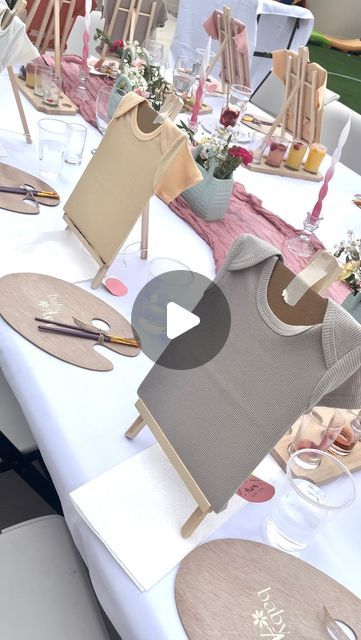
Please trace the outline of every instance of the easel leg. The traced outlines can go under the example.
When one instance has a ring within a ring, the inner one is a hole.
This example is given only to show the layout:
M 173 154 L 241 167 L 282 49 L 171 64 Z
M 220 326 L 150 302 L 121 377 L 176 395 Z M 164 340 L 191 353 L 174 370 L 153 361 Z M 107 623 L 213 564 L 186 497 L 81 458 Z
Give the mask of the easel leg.
M 107 272 L 108 268 L 108 264 L 106 264 L 101 267 L 100 267 L 91 284 L 91 288 L 94 289 L 98 288 L 102 280 L 105 276 Z
M 129 439 L 131 439 L 138 435 L 138 434 L 143 428 L 146 424 L 144 420 L 140 414 L 133 423 L 125 433 L 125 436 Z
M 148 256 L 148 248 L 149 226 L 149 202 L 142 212 L 141 217 L 141 251 L 140 255 L 141 259 L 146 260 Z
M 204 519 L 212 510 L 210 507 L 207 511 L 202 511 L 200 507 L 197 507 L 195 510 L 183 525 L 181 529 L 181 533 L 183 538 L 187 538 L 191 536 L 196 529 L 201 523 Z
M 19 93 L 19 89 L 18 88 L 16 79 L 15 74 L 12 67 L 10 65 L 7 69 L 12 88 L 21 121 L 23 128 L 25 137 L 28 144 L 32 144 L 32 141 L 25 114 Z

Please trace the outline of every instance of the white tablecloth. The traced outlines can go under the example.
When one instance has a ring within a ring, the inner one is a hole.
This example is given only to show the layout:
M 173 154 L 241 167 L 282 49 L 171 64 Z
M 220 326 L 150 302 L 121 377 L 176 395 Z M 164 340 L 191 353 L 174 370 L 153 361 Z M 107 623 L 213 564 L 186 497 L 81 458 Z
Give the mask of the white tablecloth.
M 113 371 L 104 373 L 84 370 L 67 364 L 48 355 L 25 340 L 1 319 L 0 324 L 0 365 L 22 408 L 41 450 L 62 502 L 67 522 L 73 537 L 89 569 L 92 582 L 101 604 L 124 640 L 184 640 L 186 636 L 177 613 L 173 592 L 176 569 L 170 573 L 148 592 L 140 591 L 71 506 L 69 492 L 153 443 L 149 430 L 145 428 L 133 442 L 126 439 L 123 434 L 136 416 L 134 405 L 137 388 L 152 364 L 144 355 L 127 360 L 107 350 L 106 354 L 114 364 Z M 360 569 L 361 565 L 360 528 L 361 472 L 354 474 L 360 494 L 354 505 L 330 521 L 326 531 L 317 535 L 301 557 L 339 581 L 361 597 Z M 172 256 L 211 278 L 215 272 L 210 248 L 163 203 L 154 198 L 151 206 L 150 239 L 150 256 Z M 241 169 L 239 177 L 251 191 L 264 199 L 265 205 L 299 226 L 319 187 L 315 184 L 256 174 Z M 340 165 L 331 186 L 319 235 L 327 244 L 343 237 L 351 225 L 361 236 L 361 218 L 359 210 L 349 202 L 352 195 L 361 190 L 360 177 Z M 236 537 L 264 542 L 263 525 L 271 503 L 249 505 L 214 533 L 211 538 Z M 95 293 L 129 318 L 133 299 L 147 277 L 147 264 L 136 259 L 129 260 L 126 267 L 119 258 L 111 272 L 125 278 L 130 288 L 129 294 L 122 298 L 114 298 L 101 287 Z M 0 234 L 7 233 L 7 229 L 55 226 L 62 228 L 62 210 L 60 206 L 55 209 L 42 208 L 40 215 L 31 218 L 8 212 L 0 211 Z M 10 157 L 1 159 L 36 173 L 37 146 L 26 145 L 22 138 L 0 132 L 0 139 Z M 10 129 L 20 129 L 5 75 L 0 77 L 1 122 Z M 64 196 L 63 203 L 84 168 L 84 163 L 79 167 L 66 167 L 64 176 L 56 186 Z M 262 474 L 271 480 L 278 474 L 282 475 L 274 461 L 268 458 L 262 465 Z M 90 159 L 90 149 L 98 143 L 100 135 L 90 126 L 84 157 Z M 24 100 L 32 133 L 36 138 L 36 124 L 39 114 Z M 138 225 L 129 241 L 139 239 Z M 90 291 L 89 282 L 81 285 Z
M 312 30 L 314 21 L 312 13 L 308 10 L 297 6 L 287 5 L 271 0 L 229 0 L 226 5 L 230 7 L 233 17 L 243 22 L 247 27 L 251 65 L 251 85 L 254 91 L 271 68 L 272 60 L 268 58 L 252 57 L 255 51 L 262 52 L 269 52 L 287 47 L 296 19 L 300 20 L 292 41 L 291 49 L 296 50 L 307 43 Z M 197 47 L 205 47 L 208 37 L 203 27 L 204 20 L 217 8 L 222 9 L 224 5 L 224 0 L 201 1 L 187 0 L 180 0 L 178 16 L 175 34 L 171 45 L 170 56 L 171 62 L 175 61 L 177 56 L 182 54 L 193 55 Z M 217 51 L 217 43 L 213 41 L 212 50 Z M 219 70 L 219 66 L 215 66 L 214 73 Z

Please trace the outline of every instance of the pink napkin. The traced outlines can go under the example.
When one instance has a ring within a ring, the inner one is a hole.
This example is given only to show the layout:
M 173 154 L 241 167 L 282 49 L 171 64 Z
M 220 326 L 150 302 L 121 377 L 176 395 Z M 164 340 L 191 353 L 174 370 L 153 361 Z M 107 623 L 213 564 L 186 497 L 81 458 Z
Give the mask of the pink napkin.
M 295 235 L 299 231 L 263 207 L 261 201 L 254 195 L 246 192 L 244 186 L 235 182 L 229 206 L 224 219 L 212 222 L 207 222 L 191 210 L 185 200 L 180 196 L 168 205 L 180 217 L 188 223 L 208 245 L 212 248 L 217 271 L 219 270 L 234 240 L 244 233 L 252 234 L 272 244 L 282 252 L 286 266 L 295 273 L 300 272 L 308 263 L 307 258 L 299 257 L 289 251 L 286 245 L 287 239 Z M 329 288 L 326 295 L 341 304 L 351 291 L 343 282 L 335 282 Z M 316 249 L 325 249 L 323 245 L 314 235 L 313 244 Z
M 231 18 L 231 29 L 232 37 L 235 47 L 235 53 L 240 53 L 240 62 L 243 67 L 244 79 L 240 77 L 237 79 L 239 83 L 244 84 L 250 88 L 249 57 L 249 49 L 247 31 L 246 25 L 236 19 Z M 219 10 L 215 10 L 207 19 L 204 23 L 203 26 L 208 35 L 217 40 L 219 39 L 217 23 L 217 16 L 223 17 L 223 12 Z M 226 60 L 225 56 L 222 55 L 222 61 L 225 81 L 227 81 L 228 77 L 227 75 Z

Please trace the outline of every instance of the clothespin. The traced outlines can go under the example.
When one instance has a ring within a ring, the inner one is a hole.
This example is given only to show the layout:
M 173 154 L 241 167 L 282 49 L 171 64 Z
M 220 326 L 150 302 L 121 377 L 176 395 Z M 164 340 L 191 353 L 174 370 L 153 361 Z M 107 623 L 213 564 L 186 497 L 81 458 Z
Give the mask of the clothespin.
M 342 269 L 337 260 L 330 252 L 324 250 L 316 253 L 312 261 L 298 274 L 294 278 L 282 293 L 283 298 L 286 303 L 291 306 L 295 306 L 305 293 L 310 288 L 320 294 L 326 290 L 337 278 Z
M 167 117 L 174 120 L 181 110 L 184 104 L 182 99 L 174 94 L 169 94 L 162 106 L 153 123 L 162 123 Z

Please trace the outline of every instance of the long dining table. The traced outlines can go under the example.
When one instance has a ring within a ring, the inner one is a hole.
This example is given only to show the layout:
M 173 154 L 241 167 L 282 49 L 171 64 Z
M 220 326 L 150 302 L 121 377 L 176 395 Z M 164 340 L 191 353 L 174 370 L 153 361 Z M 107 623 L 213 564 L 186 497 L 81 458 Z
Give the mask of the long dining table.
M 123 358 L 106 351 L 115 368 L 108 372 L 89 371 L 69 364 L 47 354 L 22 337 L 0 318 L 0 366 L 23 411 L 49 471 L 61 501 L 66 521 L 75 543 L 87 565 L 92 583 L 100 603 L 123 640 L 183 640 L 187 637 L 178 615 L 174 594 L 175 568 L 148 591 L 141 592 L 73 507 L 68 493 L 153 444 L 154 440 L 148 429 L 144 429 L 134 441 L 127 440 L 123 434 L 136 417 L 137 388 L 153 364 L 142 352 L 137 358 Z M 353 473 L 359 492 L 354 504 L 332 520 L 312 540 L 300 557 L 344 585 L 361 598 L 361 583 L 359 577 L 361 562 L 360 530 L 361 471 Z M 212 250 L 187 224 L 173 213 L 166 204 L 154 196 L 150 208 L 149 259 L 162 256 L 179 260 L 193 270 L 212 278 L 215 272 Z M 265 206 L 299 229 L 307 212 L 316 199 L 319 184 L 251 172 L 241 167 L 237 172 L 237 179 L 262 200 Z M 352 202 L 352 196 L 361 190 L 361 177 L 339 163 L 324 206 L 324 218 L 317 234 L 329 250 L 345 236 L 350 227 L 361 237 L 361 213 Z M 40 234 L 65 228 L 62 206 L 91 157 L 91 149 L 99 144 L 101 135 L 89 124 L 83 163 L 78 167 L 66 166 L 61 178 L 53 183 L 62 196 L 59 206 L 51 209 L 42 206 L 39 216 L 27 216 L 0 210 L 0 232 L 2 240 L 9 235 L 33 233 L 34 229 Z M 21 130 L 6 74 L 0 75 L 0 100 L 1 120 L 0 143 L 1 161 L 37 174 L 37 122 L 41 116 L 24 98 L 23 103 L 35 144 L 28 145 L 22 136 L 8 132 Z M 148 264 L 130 251 L 121 252 L 109 272 L 122 279 L 128 287 L 128 295 L 115 298 L 101 286 L 93 292 L 129 319 L 134 299 L 148 277 Z M 272 502 L 249 504 L 214 532 L 209 539 L 236 538 L 265 542 L 264 524 Z M 272 483 L 283 476 L 283 472 L 269 455 L 262 464 L 263 477 Z M 127 246 L 139 242 L 140 226 L 138 222 L 127 241 Z M 90 281 L 77 282 L 79 287 L 91 292 Z M 7 270 L 0 257 L 2 273 Z M 79 115 L 69 121 L 83 121 Z

